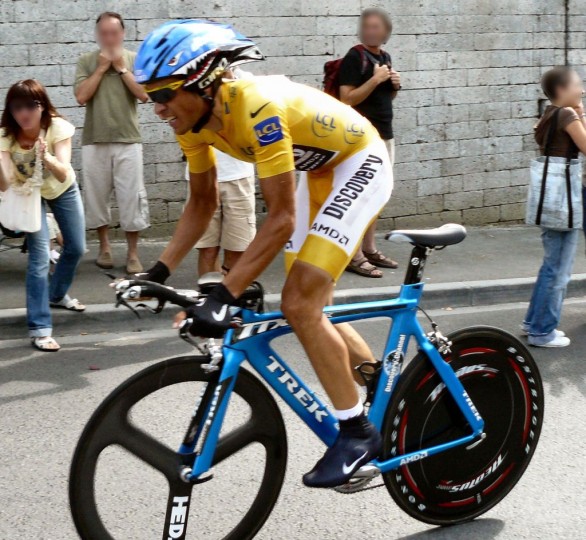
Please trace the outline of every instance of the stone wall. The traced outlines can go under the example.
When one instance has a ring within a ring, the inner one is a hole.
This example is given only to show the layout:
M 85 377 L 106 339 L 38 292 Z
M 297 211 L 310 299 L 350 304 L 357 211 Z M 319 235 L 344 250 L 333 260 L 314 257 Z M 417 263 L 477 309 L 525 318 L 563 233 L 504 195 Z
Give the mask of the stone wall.
M 397 147 L 396 186 L 393 199 L 383 214 L 384 226 L 435 225 L 449 220 L 473 225 L 517 221 L 523 218 L 528 163 L 536 149 L 530 133 L 538 115 L 541 95 L 537 82 L 543 70 L 567 60 L 574 64 L 586 64 L 586 16 L 582 15 L 583 0 L 393 0 L 379 3 L 393 14 L 394 32 L 388 47 L 396 69 L 402 73 L 404 88 L 397 97 L 395 126 Z M 240 31 L 256 40 L 269 60 L 250 68 L 257 73 L 284 73 L 301 82 L 319 85 L 324 61 L 343 55 L 355 41 L 358 12 L 372 2 L 356 0 L 299 0 L 291 3 L 268 0 L 62 0 L 0 0 L 0 100 L 12 82 L 33 76 L 49 87 L 50 95 L 63 114 L 81 129 L 84 111 L 75 102 L 71 86 L 78 55 L 94 47 L 94 19 L 104 9 L 118 10 L 126 19 L 128 46 L 134 50 L 153 27 L 170 18 L 205 17 L 233 23 Z M 180 153 L 167 126 L 157 121 L 150 104 L 139 106 L 144 141 L 145 171 L 153 224 L 151 235 L 168 234 L 180 214 L 185 191 Z M 80 169 L 80 129 L 75 136 L 74 167 Z

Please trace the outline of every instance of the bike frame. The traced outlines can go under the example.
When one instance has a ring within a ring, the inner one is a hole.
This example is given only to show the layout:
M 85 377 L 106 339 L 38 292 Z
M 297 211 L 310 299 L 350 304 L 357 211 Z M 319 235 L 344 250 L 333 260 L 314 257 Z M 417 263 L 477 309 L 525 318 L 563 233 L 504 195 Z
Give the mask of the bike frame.
M 242 310 L 243 327 L 226 333 L 223 348 L 223 358 L 212 398 L 208 403 L 205 411 L 196 411 L 196 415 L 205 420 L 200 422 L 195 436 L 184 442 L 179 451 L 182 455 L 196 453 L 189 479 L 195 482 L 210 469 L 222 424 L 239 371 L 244 361 L 248 361 L 250 365 L 316 435 L 328 446 L 332 445 L 338 434 L 338 421 L 318 397 L 271 346 L 272 340 L 294 332 L 280 312 L 260 314 Z M 418 252 L 419 257 L 413 256 L 406 280 L 397 299 L 325 307 L 324 312 L 333 324 L 343 323 L 382 317 L 392 319 L 392 324 L 384 347 L 382 366 L 373 401 L 368 410 L 368 419 L 381 431 L 388 406 L 401 374 L 403 363 L 410 341 L 414 341 L 438 373 L 471 428 L 470 434 L 446 443 L 386 459 L 371 462 L 384 473 L 410 462 L 426 458 L 452 448 L 470 443 L 480 438 L 483 432 L 484 422 L 457 376 L 425 333 L 417 317 L 417 311 L 423 292 L 424 284 L 420 281 L 427 252 Z

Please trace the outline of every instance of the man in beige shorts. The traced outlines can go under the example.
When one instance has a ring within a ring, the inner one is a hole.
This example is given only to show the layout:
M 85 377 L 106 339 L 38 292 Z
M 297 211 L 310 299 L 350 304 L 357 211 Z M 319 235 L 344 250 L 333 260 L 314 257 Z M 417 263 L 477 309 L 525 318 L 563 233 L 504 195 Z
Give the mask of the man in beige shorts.
M 214 149 L 216 163 L 219 192 L 220 204 L 213 217 L 207 230 L 195 246 L 198 250 L 198 275 L 201 276 L 207 273 L 220 271 L 227 274 L 250 244 L 256 233 L 255 188 L 254 166 L 249 163 L 243 162 Z M 219 254 L 221 249 L 224 249 L 223 263 L 220 264 Z
M 108 232 L 111 221 L 110 198 L 115 190 L 120 216 L 120 226 L 126 232 L 127 246 L 126 272 L 137 273 L 143 270 L 137 251 L 139 232 L 149 227 L 149 210 L 146 190 L 144 185 L 142 147 L 138 123 L 137 101 L 146 102 L 148 98 L 142 86 L 136 83 L 132 71 L 136 53 L 124 49 L 124 21 L 118 13 L 104 12 L 96 20 L 96 36 L 100 49 L 81 55 L 77 65 L 74 90 L 77 101 L 86 107 L 82 144 L 83 188 L 87 228 L 97 230 L 100 246 L 96 263 L 99 267 L 108 269 L 114 266 Z

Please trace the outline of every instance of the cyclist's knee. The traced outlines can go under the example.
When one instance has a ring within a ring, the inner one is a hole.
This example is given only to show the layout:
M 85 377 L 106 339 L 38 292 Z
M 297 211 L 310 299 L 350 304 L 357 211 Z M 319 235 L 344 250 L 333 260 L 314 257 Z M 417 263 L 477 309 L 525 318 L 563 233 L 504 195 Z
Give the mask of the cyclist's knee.
M 303 297 L 303 295 L 297 292 L 288 292 L 284 291 L 282 298 L 281 308 L 285 317 L 293 326 L 301 324 L 315 324 L 321 317 L 323 306 L 317 305 L 312 299 Z

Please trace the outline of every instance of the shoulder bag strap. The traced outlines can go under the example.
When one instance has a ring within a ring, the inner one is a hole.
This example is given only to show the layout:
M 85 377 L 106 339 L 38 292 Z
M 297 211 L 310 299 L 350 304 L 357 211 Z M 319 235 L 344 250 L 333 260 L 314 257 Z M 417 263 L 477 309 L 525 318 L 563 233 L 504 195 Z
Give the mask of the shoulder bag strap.
M 572 194 L 571 175 L 571 164 L 573 156 L 579 151 L 579 149 L 570 136 L 570 142 L 567 153 L 566 158 L 566 165 L 565 169 L 566 183 L 567 196 L 568 210 L 568 229 L 573 229 L 573 222 L 574 214 Z
M 557 131 L 558 117 L 561 110 L 559 107 L 553 114 L 551 118 L 551 123 L 548 132 L 544 149 L 545 158 L 540 195 L 536 217 L 536 225 L 540 225 L 542 216 L 546 189 L 546 185 L 549 163 L 549 153 L 555 132 Z

